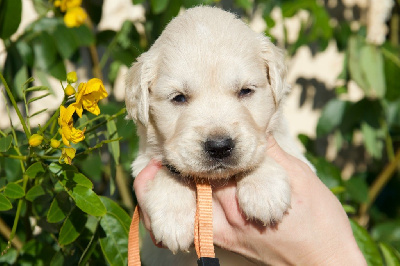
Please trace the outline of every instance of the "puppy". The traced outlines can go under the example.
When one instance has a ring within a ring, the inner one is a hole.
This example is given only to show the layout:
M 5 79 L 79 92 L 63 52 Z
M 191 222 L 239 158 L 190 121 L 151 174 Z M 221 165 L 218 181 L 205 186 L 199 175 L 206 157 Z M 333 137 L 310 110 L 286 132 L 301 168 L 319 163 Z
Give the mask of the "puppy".
M 280 222 L 291 203 L 291 191 L 287 175 L 283 168 L 272 159 L 266 156 L 266 135 L 271 133 L 285 151 L 302 160 L 306 161 L 289 135 L 282 114 L 282 104 L 290 89 L 285 79 L 285 69 L 283 52 L 275 47 L 267 37 L 254 32 L 232 14 L 213 7 L 196 7 L 173 19 L 150 49 L 139 57 L 129 70 L 126 82 L 126 103 L 128 115 L 136 124 L 140 140 L 138 157 L 132 164 L 134 177 L 153 159 L 161 161 L 164 165 L 147 188 L 143 209 L 149 214 L 154 238 L 175 253 L 180 250 L 187 251 L 193 243 L 196 202 L 193 178 L 205 178 L 211 180 L 235 179 L 237 183 L 237 198 L 241 209 L 248 218 L 268 225 Z M 170 258 L 169 265 L 190 265 L 179 260 L 188 255 L 180 253 L 182 257 Z M 149 265 L 167 265 L 164 257 L 161 264 L 154 259 Z M 193 258 L 190 263 L 194 264 L 197 259 Z M 237 266 L 244 263 L 236 261 Z M 161 251 L 166 257 L 168 252 Z

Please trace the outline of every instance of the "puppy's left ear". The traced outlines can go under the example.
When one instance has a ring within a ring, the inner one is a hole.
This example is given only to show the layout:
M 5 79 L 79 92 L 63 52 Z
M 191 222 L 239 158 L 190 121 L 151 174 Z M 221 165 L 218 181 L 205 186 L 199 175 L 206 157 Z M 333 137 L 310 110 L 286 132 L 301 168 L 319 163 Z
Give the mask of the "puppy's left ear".
M 268 82 L 272 90 L 272 94 L 274 98 L 275 106 L 278 107 L 280 103 L 290 91 L 290 87 L 286 81 L 286 75 L 287 69 L 284 60 L 284 52 L 273 44 L 268 37 L 263 35 L 259 35 L 261 43 L 261 56 L 265 63 L 266 69 L 266 73 L 268 80 Z
M 149 116 L 149 90 L 152 82 L 155 78 L 156 67 L 152 63 L 153 59 L 150 52 L 146 52 L 140 56 L 137 60 L 131 67 L 126 75 L 125 101 L 128 114 L 128 118 L 132 118 L 135 123 L 140 123 L 147 127 Z

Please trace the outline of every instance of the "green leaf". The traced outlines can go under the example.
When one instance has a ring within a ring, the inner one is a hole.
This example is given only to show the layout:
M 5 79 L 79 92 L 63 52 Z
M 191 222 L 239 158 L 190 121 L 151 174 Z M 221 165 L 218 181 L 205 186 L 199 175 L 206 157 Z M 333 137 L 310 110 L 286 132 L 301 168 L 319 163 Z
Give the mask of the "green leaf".
M 331 192 L 336 195 L 340 194 L 346 191 L 346 188 L 342 186 L 336 186 L 338 187 L 334 187 L 330 188 Z
M 64 186 L 67 192 L 72 198 L 75 202 L 78 207 L 83 211 L 91 215 L 96 216 L 102 216 L 106 213 L 106 209 L 104 205 L 101 201 L 99 197 L 89 188 L 85 186 L 80 185 L 76 185 L 71 188 L 70 190 L 68 187 Z
M 364 73 L 360 64 L 360 51 L 364 44 L 364 42 L 361 37 L 357 36 L 351 36 L 348 42 L 348 52 L 349 58 L 348 65 L 351 78 L 355 81 L 360 88 L 365 91 L 369 91 L 369 85 L 366 78 Z
M 382 51 L 384 58 L 385 81 L 386 83 L 387 89 L 385 98 L 390 101 L 394 101 L 395 100 L 400 99 L 400 84 L 398 81 L 398 73 L 400 73 L 400 61 L 398 52 L 394 51 L 392 51 L 384 47 L 382 47 Z
M 88 217 L 77 208 L 75 208 L 64 222 L 60 230 L 60 232 L 58 240 L 60 245 L 66 245 L 71 243 L 77 239 L 84 228 Z
M 351 198 L 357 202 L 358 203 L 364 203 L 368 201 L 368 186 L 364 178 L 363 177 L 358 175 L 359 176 L 354 176 L 345 183 L 347 193 L 351 196 Z
M 5 196 L 9 198 L 16 199 L 22 198 L 25 194 L 24 189 L 19 185 L 15 183 L 8 183 L 6 187 L 4 193 Z
M 90 155 L 83 159 L 76 162 L 76 163 L 82 171 L 82 173 L 89 177 L 90 174 L 90 179 L 94 181 L 95 182 L 101 182 L 102 177 L 102 173 L 103 167 L 100 155 L 97 153 L 93 153 Z
M 42 0 L 33 0 L 33 5 L 36 12 L 41 16 L 42 16 L 46 15 L 48 11 L 51 6 L 48 4 L 51 4 Z
M 34 59 L 33 51 L 31 45 L 26 42 L 20 39 L 16 42 L 16 48 L 18 51 L 23 61 L 26 65 L 31 67 L 33 65 Z M 25 83 L 24 85 L 26 85 Z
M 379 242 L 379 247 L 383 256 L 385 263 L 384 265 L 389 266 L 400 266 L 400 261 L 399 254 L 395 249 L 390 246 L 386 244 L 381 242 L 380 244 Z
M 12 205 L 10 201 L 2 194 L 0 194 L 0 211 L 6 211 L 12 209 Z
M 28 167 L 28 168 L 25 173 L 30 179 L 34 179 L 35 178 L 44 176 L 45 172 L 46 174 L 46 170 L 44 167 L 41 162 L 37 162 Z
M 384 222 L 379 223 L 379 224 L 372 228 L 371 232 L 371 236 L 376 240 L 378 241 L 382 241 L 394 244 L 396 243 L 400 243 L 400 221 L 398 218 L 397 220 Z
M 354 214 L 356 213 L 356 209 L 352 206 L 351 205 L 343 204 L 342 206 L 346 213 L 350 214 Z
M 72 28 L 70 29 L 73 34 L 74 34 L 75 40 L 77 43 L 79 47 L 84 46 L 88 46 L 94 44 L 95 40 L 95 38 L 93 32 L 85 25 L 81 25 L 83 26 Z
M 3 253 L 1 257 L 0 255 L 0 264 L 5 265 L 15 265 L 18 256 L 18 252 L 14 248 L 10 248 L 4 255 Z
M 113 141 L 115 142 L 108 143 L 108 148 L 114 159 L 116 165 L 120 164 L 119 163 L 120 151 L 119 141 Z M 108 138 L 110 139 L 114 139 L 119 137 L 117 130 L 116 124 L 114 120 L 110 120 L 107 124 L 107 128 Z
M 354 220 L 350 219 L 351 229 L 352 227 L 354 238 L 355 236 L 356 241 L 366 260 L 368 265 L 383 265 L 383 262 L 379 252 L 377 244 L 374 242 L 366 230 L 355 222 Z
M 60 176 L 59 174 L 59 179 L 62 184 L 70 190 L 74 188 L 76 185 L 80 185 L 87 188 L 91 189 L 93 188 L 93 184 L 87 177 L 82 174 L 78 172 L 72 171 L 64 171 Z
M 54 77 L 59 80 L 66 80 L 67 72 L 66 74 L 66 69 L 63 59 L 58 56 L 57 56 L 55 64 L 52 65 L 52 66 L 48 72 L 50 74 Z
M 317 175 L 326 186 L 331 189 L 337 187 L 342 186 L 342 182 L 340 170 L 335 166 L 334 165 L 323 158 L 310 158 L 317 171 Z
M 7 152 L 11 146 L 12 140 L 13 139 L 11 135 L 9 135 L 0 139 L 0 152 Z
M 235 0 L 235 3 L 237 6 L 246 10 L 250 10 L 252 8 L 253 4 L 253 2 L 249 0 Z
M 77 206 L 83 211 L 91 215 L 96 216 L 102 216 L 106 213 L 106 209 L 104 205 L 101 201 L 99 197 L 90 189 L 86 187 L 79 185 L 75 186 L 72 191 L 72 196 L 75 201 Z
M 167 8 L 169 0 L 150 0 L 152 10 L 154 14 L 159 14 L 161 13 Z
M 50 261 L 50 266 L 53 266 L 66 265 L 65 262 L 64 256 L 62 252 L 60 251 L 58 251 L 52 258 L 51 263 Z
M 57 48 L 55 44 L 54 39 L 46 32 L 41 32 L 33 41 L 33 49 L 35 57 L 35 65 L 42 70 L 48 71 L 49 70 L 56 64 L 57 56 Z
M 3 39 L 8 39 L 12 34 L 16 32 L 21 21 L 22 7 L 22 1 L 20 0 L 14 0 L 10 1 L 4 0 L 0 2 L 0 38 Z
M 77 50 L 78 46 L 76 38 L 75 40 L 75 35 L 73 31 L 72 31 L 63 24 L 59 24 L 54 32 L 55 42 L 56 45 L 60 54 L 61 54 L 64 59 L 69 59 L 74 53 Z
M 384 69 L 384 62 L 382 54 L 379 48 L 375 46 L 370 44 L 366 44 L 361 48 L 360 53 L 360 65 L 364 73 L 364 76 L 369 85 L 368 91 L 366 91 L 367 95 L 374 97 L 383 98 L 386 92 L 386 87 Z
M 34 113 L 34 114 L 28 116 L 28 118 L 31 118 L 42 113 L 47 111 L 49 109 L 46 108 L 44 109 L 43 109 Z
M 52 93 L 46 93 L 46 94 L 35 97 L 32 98 L 28 100 L 28 104 L 32 103 L 33 102 L 41 99 L 46 97 L 50 95 Z
M 348 102 L 337 99 L 331 99 L 333 100 L 329 101 L 323 109 L 317 125 L 317 136 L 323 136 L 329 133 L 341 123 L 342 119 L 347 107 L 348 107 Z
M 23 98 L 22 86 L 25 81 L 28 77 L 24 78 L 25 73 L 27 76 L 27 67 L 24 62 L 16 46 L 11 46 L 7 51 L 7 55 L 3 70 L 3 75 L 5 79 L 12 91 L 14 97 L 21 99 Z
M 35 87 L 26 88 L 28 89 L 24 90 L 25 92 L 40 91 L 47 90 L 48 92 L 49 88 L 46 86 L 33 86 Z
M 100 198 L 107 210 L 107 215 L 110 215 L 117 219 L 121 225 L 122 225 L 126 232 L 129 232 L 130 225 L 131 221 L 131 218 L 126 211 L 119 206 L 116 202 L 106 197 L 102 196 Z
M 64 173 L 64 171 L 67 171 L 78 172 L 77 168 L 75 166 L 66 164 L 62 164 L 54 162 L 49 165 L 49 170 L 53 173 L 57 175 L 60 175 Z
M 375 128 L 369 125 L 368 123 L 362 122 L 361 125 L 361 131 L 363 135 L 363 138 L 365 146 L 369 154 L 373 157 L 381 160 L 384 146 L 383 138 L 384 140 L 384 132 L 382 128 Z
M 83 5 L 90 18 L 90 19 L 93 23 L 98 24 L 100 21 L 102 16 L 103 10 L 103 1 L 93 0 L 85 0 L 87 1 L 83 1 Z
M 136 5 L 142 4 L 145 0 L 132 0 L 132 2 L 135 6 Z
M 50 223 L 56 223 L 62 221 L 67 215 L 70 212 L 71 206 L 69 199 L 69 195 L 64 191 L 62 191 L 56 195 L 51 204 L 49 210 L 47 214 L 47 221 Z
M 26 193 L 26 197 L 25 197 L 27 200 L 32 202 L 33 201 L 38 197 L 42 196 L 47 194 L 45 190 L 42 185 L 35 185 Z
M 109 214 L 105 214 L 101 219 L 100 224 L 104 232 L 104 236 L 100 236 L 100 242 L 101 248 L 105 257 L 110 265 L 126 265 L 127 263 L 128 234 L 128 231 L 126 231 L 123 224 L 115 217 Z

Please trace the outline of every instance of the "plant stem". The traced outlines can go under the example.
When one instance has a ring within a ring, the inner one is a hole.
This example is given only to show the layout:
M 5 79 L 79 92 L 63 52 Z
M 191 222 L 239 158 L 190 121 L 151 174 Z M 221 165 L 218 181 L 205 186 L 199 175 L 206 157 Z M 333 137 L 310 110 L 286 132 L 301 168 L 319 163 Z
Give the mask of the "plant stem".
M 9 236 L 9 241 L 12 241 L 14 238 L 16 231 L 20 215 L 22 207 L 23 202 L 23 198 L 21 198 L 18 203 L 18 204 L 15 217 L 13 226 L 11 232 Z M 25 174 L 23 174 L 23 189 L 26 194 L 27 181 L 28 182 L 29 177 Z
M 131 189 L 128 185 L 127 182 L 128 179 L 125 176 L 124 170 L 123 169 L 121 165 L 116 165 L 116 183 L 123 203 L 129 210 L 132 214 L 133 213 L 134 207 L 132 199 L 133 199 Z
M 10 239 L 10 236 L 11 230 L 7 224 L 0 218 L 0 234 L 4 236 L 6 239 Z M 17 250 L 20 250 L 23 246 L 22 242 L 21 241 L 18 236 L 15 236 L 13 240 L 10 240 L 11 242 Z M 7 251 L 8 247 L 2 251 L 1 255 L 4 255 Z
M 21 124 L 28 139 L 31 137 L 30 131 L 27 126 L 18 107 L 13 95 L 12 94 L 2 74 L 0 72 L 0 79 L 4 85 L 4 86 L 12 104 L 20 120 Z
M 57 109 L 53 115 L 46 123 L 43 127 L 41 127 L 38 133 L 41 134 L 45 131 L 50 124 L 57 118 L 58 118 L 59 114 L 60 110 L 59 112 L 60 109 Z
M 78 263 L 79 266 L 84 265 L 86 265 L 91 256 L 94 251 L 97 244 L 98 238 L 98 232 L 99 220 L 96 225 L 95 231 L 88 245 L 84 251 Z
M 0 157 L 5 157 L 9 158 L 16 159 L 23 161 L 26 161 L 27 160 L 27 156 L 23 156 L 8 154 L 0 153 Z
M 95 130 L 105 124 L 109 121 L 110 121 L 125 113 L 126 112 L 126 108 L 122 108 L 119 112 L 111 116 L 109 116 L 103 121 L 97 125 L 92 128 L 91 128 L 84 133 L 88 133 Z
M 399 43 L 399 33 L 400 15 L 397 13 L 393 13 L 393 14 L 390 20 L 390 42 L 395 46 L 397 46 Z
M 30 125 L 29 118 L 29 112 L 28 105 L 26 99 L 26 94 L 24 91 L 23 96 L 23 98 L 25 106 L 26 118 L 26 124 L 29 125 Z M 30 133 L 31 133 L 29 126 L 28 128 Z
M 396 152 L 394 159 L 389 162 L 378 176 L 371 186 L 368 194 L 369 200 L 365 203 L 361 204 L 359 211 L 359 215 L 358 220 L 359 223 L 364 226 L 368 223 L 369 217 L 367 212 L 370 208 L 376 199 L 380 192 L 394 174 L 397 168 L 400 163 L 400 148 Z
M 111 53 L 111 51 L 115 46 L 117 43 L 119 36 L 121 32 L 122 31 L 118 31 L 111 42 L 110 43 L 107 47 L 107 48 L 100 61 L 99 66 L 101 70 L 105 65 Z
M 37 155 L 37 157 L 42 159 L 49 160 L 57 159 L 58 161 L 59 157 L 53 156 L 39 155 Z
M 101 69 L 99 62 L 99 57 L 97 51 L 97 49 L 95 45 L 91 44 L 90 46 L 89 44 L 89 51 L 90 53 L 93 66 L 92 68 L 93 76 L 102 80 L 103 79 Z M 93 25 L 90 19 L 87 19 L 86 21 L 86 25 L 88 26 L 91 31 L 93 31 Z

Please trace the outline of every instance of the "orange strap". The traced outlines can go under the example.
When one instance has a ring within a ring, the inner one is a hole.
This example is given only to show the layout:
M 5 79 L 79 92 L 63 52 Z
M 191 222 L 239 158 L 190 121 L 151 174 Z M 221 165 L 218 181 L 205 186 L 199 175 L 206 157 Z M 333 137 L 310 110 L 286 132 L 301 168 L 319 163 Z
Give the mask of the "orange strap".
M 213 239 L 212 206 L 212 194 L 211 185 L 207 183 L 202 183 L 196 183 L 197 192 L 197 196 L 194 239 L 195 248 L 198 258 L 202 257 L 215 258 Z M 140 266 L 141 264 L 140 260 L 139 237 L 139 215 L 138 206 L 136 206 L 130 227 L 128 243 L 128 266 Z
M 202 257 L 215 258 L 215 255 L 213 241 L 213 230 L 212 207 L 212 191 L 210 183 L 202 183 L 198 182 L 200 183 L 196 183 L 197 193 L 196 215 L 195 220 L 194 242 L 196 251 L 198 258 Z
M 139 215 L 138 204 L 135 209 L 130 227 L 129 233 L 128 246 L 128 266 L 140 266 L 141 264 L 140 258 L 139 239 Z

